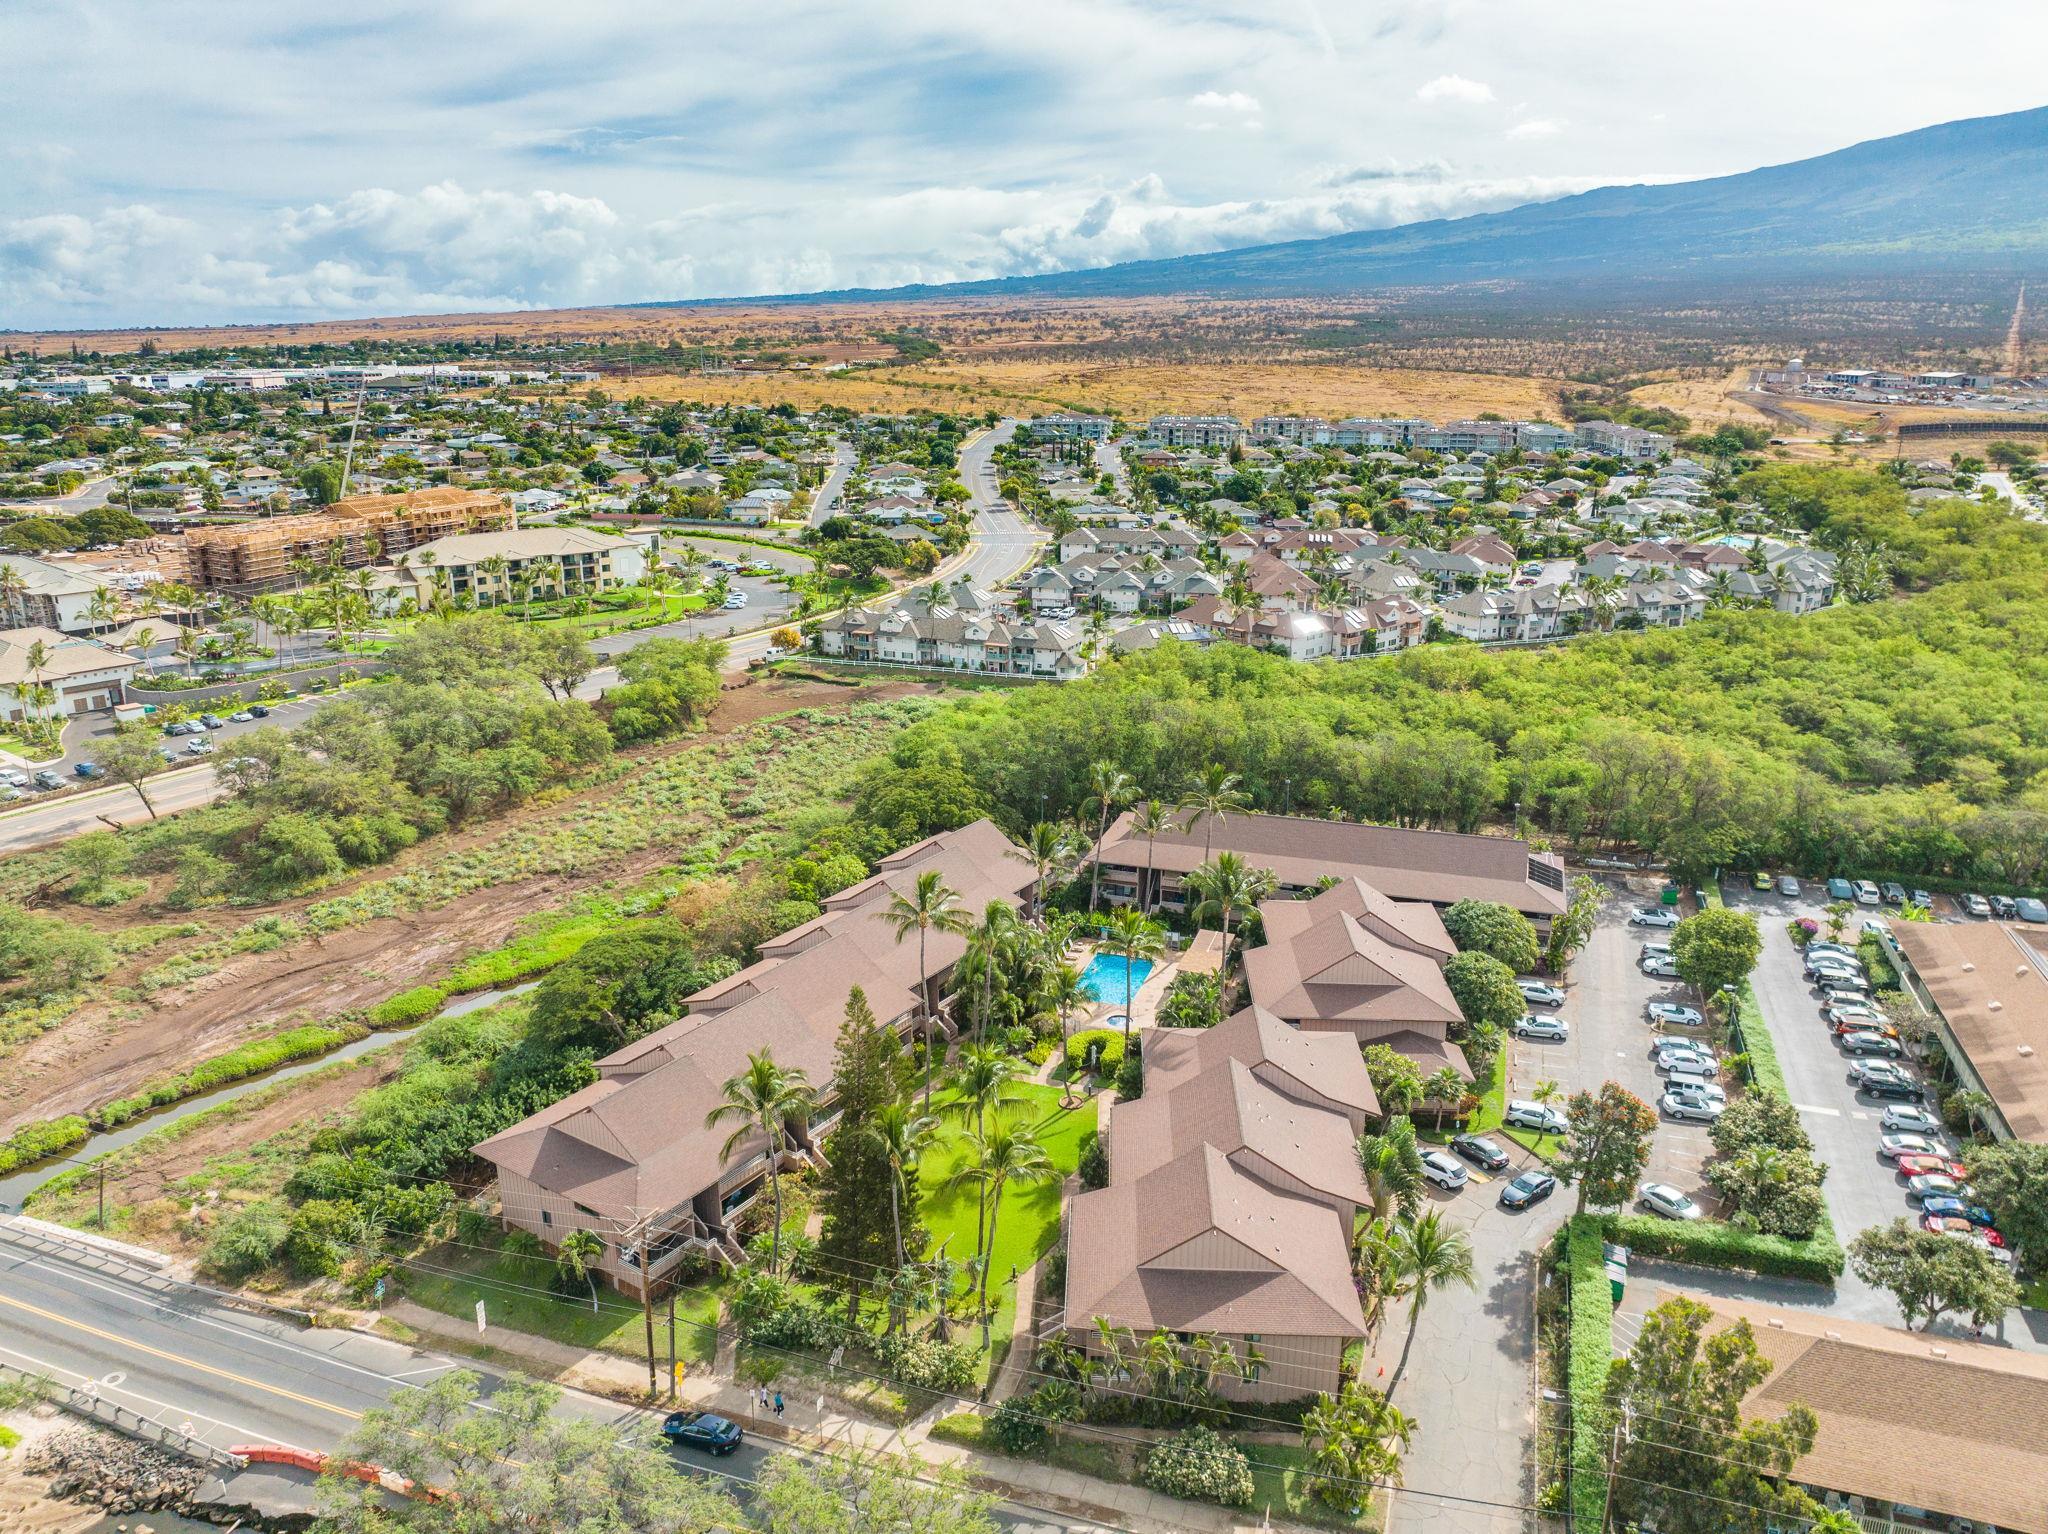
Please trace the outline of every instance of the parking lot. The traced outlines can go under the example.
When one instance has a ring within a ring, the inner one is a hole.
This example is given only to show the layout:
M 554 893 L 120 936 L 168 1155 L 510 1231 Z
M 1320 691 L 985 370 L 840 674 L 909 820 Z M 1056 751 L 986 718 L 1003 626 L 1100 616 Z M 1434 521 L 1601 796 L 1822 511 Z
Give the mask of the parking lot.
M 1722 890 L 1725 903 L 1756 914 L 1764 947 L 1751 983 L 1783 1068 L 1789 1094 L 1814 1145 L 1816 1158 L 1830 1167 L 1824 1189 L 1839 1239 L 1845 1244 L 1859 1232 L 1917 1212 L 1893 1166 L 1878 1155 L 1884 1101 L 1859 1092 L 1849 1077 L 1850 1062 L 1821 1018 L 1819 998 L 1806 979 L 1801 956 L 1786 930 L 1789 921 L 1802 915 L 1825 921 L 1827 896 L 1821 883 L 1808 884 L 1797 899 L 1754 891 L 1729 880 Z M 1895 1326 L 1899 1320 L 1891 1297 L 1871 1289 L 1850 1273 L 1839 1282 L 1834 1313 Z M 1866 917 L 1890 920 L 1886 911 L 1860 908 L 1848 918 L 1842 941 L 1853 941 Z
M 1619 878 L 1603 878 L 1610 895 L 1587 946 L 1570 965 L 1564 1006 L 1553 1009 L 1571 1024 L 1571 1038 L 1562 1044 L 1516 1040 L 1509 1047 L 1508 1097 L 1528 1098 L 1541 1080 L 1556 1080 L 1566 1096 L 1581 1090 L 1596 1091 L 1605 1081 L 1614 1081 L 1654 1107 L 1665 1087 L 1651 1056 L 1657 1038 L 1703 1037 L 1708 1030 L 1650 1025 L 1645 1012 L 1650 1002 L 1691 1003 L 1682 983 L 1644 975 L 1638 961 L 1645 941 L 1668 941 L 1669 931 L 1628 926 L 1630 911 L 1657 903 L 1654 881 L 1633 892 Z M 1700 1172 L 1712 1149 L 1705 1124 L 1661 1118 L 1646 1179 L 1671 1183 L 1717 1213 L 1712 1193 Z

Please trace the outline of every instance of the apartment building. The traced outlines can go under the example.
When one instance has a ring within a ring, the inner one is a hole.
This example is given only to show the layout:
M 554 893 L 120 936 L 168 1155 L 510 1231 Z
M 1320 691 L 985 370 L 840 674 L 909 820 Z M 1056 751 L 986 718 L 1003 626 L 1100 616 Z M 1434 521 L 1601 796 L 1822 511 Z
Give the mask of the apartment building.
M 302 558 L 323 561 L 335 556 L 347 568 L 366 566 L 455 534 L 509 527 L 515 515 L 506 500 L 495 492 L 445 486 L 404 493 L 347 497 L 315 513 L 277 517 L 227 526 L 193 528 L 183 536 L 191 582 L 202 590 L 261 590 L 281 588 L 295 581 L 294 563 Z
M 1067 412 L 1056 412 L 1033 420 L 1028 424 L 1032 434 L 1040 439 L 1107 441 L 1113 433 L 1113 420 L 1107 416 Z
M 407 563 L 387 587 L 396 601 L 408 596 L 426 606 L 443 576 L 450 598 L 469 597 L 480 605 L 498 605 L 514 599 L 524 588 L 539 596 L 598 592 L 634 584 L 646 573 L 646 548 L 635 540 L 578 528 L 541 528 L 460 534 L 423 544 L 403 556 Z
M 1151 418 L 1146 429 L 1146 439 L 1176 448 L 1226 448 L 1244 443 L 1248 435 L 1246 427 L 1235 417 L 1216 415 L 1164 415 Z
M 767 1050 L 782 1068 L 803 1070 L 820 1099 L 806 1122 L 789 1124 L 785 1168 L 807 1165 L 836 1119 L 830 1079 L 835 1043 L 851 989 L 860 987 L 878 1021 L 905 1031 L 913 1026 L 927 979 L 942 989 L 966 947 L 962 936 L 934 931 L 923 944 L 899 941 L 883 914 L 892 898 L 930 870 L 960 894 L 963 908 L 980 911 L 993 899 L 1020 907 L 1034 882 L 1031 866 L 991 821 L 983 820 L 909 846 L 880 860 L 873 877 L 825 899 L 821 916 L 760 945 L 758 962 L 686 999 L 687 1015 L 597 1062 L 598 1081 L 477 1145 L 474 1152 L 497 1169 L 503 1224 L 532 1234 L 553 1249 L 573 1230 L 591 1231 L 605 1243 L 595 1269 L 609 1283 L 633 1293 L 667 1278 L 691 1251 L 739 1261 L 735 1222 L 767 1189 L 769 1146 L 757 1135 L 723 1154 L 729 1127 L 705 1127 L 705 1116 L 722 1101 L 723 1083 L 746 1068 L 749 1053 Z
M 892 664 L 1067 681 L 1086 674 L 1091 665 L 1082 652 L 1082 636 L 1061 622 L 1020 620 L 988 610 L 938 606 L 916 617 L 903 608 L 877 612 L 858 608 L 827 618 L 819 628 L 820 649 L 825 656 L 862 664 Z
M 142 664 L 137 659 L 92 640 L 38 625 L 0 631 L 0 718 L 14 723 L 30 717 L 63 717 L 113 708 L 125 700 L 125 685 Z M 52 689 L 52 699 L 46 707 L 33 707 L 26 693 L 37 685 Z M 32 651 L 38 643 L 44 648 L 41 664 L 32 664 Z
M 1332 427 L 1330 422 L 1319 417 L 1268 415 L 1255 418 L 1251 427 L 1251 435 L 1254 440 L 1265 442 L 1283 442 L 1306 446 L 1326 444 L 1332 440 Z
M 0 620 L 7 628 L 40 627 L 67 633 L 83 632 L 95 626 L 91 606 L 107 583 L 76 569 L 21 555 L 0 555 L 0 597 Z
M 1673 449 L 1673 439 L 1662 434 L 1605 420 L 1590 420 L 1577 423 L 1574 435 L 1576 444 L 1610 456 L 1632 461 L 1652 461 Z

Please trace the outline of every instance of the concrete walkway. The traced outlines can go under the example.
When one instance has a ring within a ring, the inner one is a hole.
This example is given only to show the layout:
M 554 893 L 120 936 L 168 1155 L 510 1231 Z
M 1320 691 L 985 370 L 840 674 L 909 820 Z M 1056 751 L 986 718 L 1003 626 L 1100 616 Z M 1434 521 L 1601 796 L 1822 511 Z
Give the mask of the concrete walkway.
M 958 1466 L 978 1489 L 1033 1507 L 1141 1534 L 1249 1534 L 1267 1527 L 1292 1527 L 1278 1520 L 1268 1524 L 1247 1512 L 1165 1497 L 1140 1486 L 1107 1481 L 1031 1462 L 986 1454 L 930 1438 L 923 1420 L 900 1429 L 842 1412 L 826 1397 L 784 1390 L 785 1418 L 763 1413 L 747 1387 L 707 1372 L 686 1374 L 678 1383 L 676 1404 L 714 1410 L 740 1423 L 752 1434 L 820 1452 L 884 1453 L 907 1456 L 932 1466 Z M 398 1301 L 385 1310 L 384 1316 L 440 1346 L 466 1354 L 487 1353 L 491 1360 L 592 1394 L 645 1400 L 646 1365 L 610 1353 L 590 1352 L 534 1335 L 494 1328 L 480 1348 L 473 1326 L 408 1301 Z

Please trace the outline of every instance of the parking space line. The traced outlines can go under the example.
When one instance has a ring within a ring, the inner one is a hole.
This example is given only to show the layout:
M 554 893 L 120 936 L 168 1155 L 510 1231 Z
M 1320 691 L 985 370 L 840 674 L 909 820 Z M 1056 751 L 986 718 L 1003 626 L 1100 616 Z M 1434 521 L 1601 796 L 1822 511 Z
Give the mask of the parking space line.
M 1842 1117 L 1842 1111 L 1836 1108 L 1794 1103 L 1795 1109 L 1800 1112 L 1835 1117 Z M 1858 1117 L 1868 1117 L 1859 1113 Z

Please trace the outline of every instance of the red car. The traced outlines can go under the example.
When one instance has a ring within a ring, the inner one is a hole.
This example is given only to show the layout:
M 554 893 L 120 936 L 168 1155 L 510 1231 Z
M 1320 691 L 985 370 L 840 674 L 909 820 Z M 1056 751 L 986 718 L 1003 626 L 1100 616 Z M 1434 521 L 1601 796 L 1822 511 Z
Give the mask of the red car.
M 1895 1164 L 1900 1174 L 1909 1177 L 1926 1174 L 1937 1174 L 1949 1177 L 1959 1182 L 1967 1180 L 1967 1169 L 1963 1163 L 1944 1157 L 1933 1155 L 1908 1155 L 1898 1158 Z
M 1966 1219 L 1952 1216 L 1928 1215 L 1921 1219 L 1922 1228 L 1932 1233 L 1976 1238 L 1995 1248 L 2004 1249 L 2007 1244 L 2005 1238 L 1994 1228 L 1976 1226 Z
M 1895 1028 L 1880 1020 L 1849 1014 L 1830 1023 L 1830 1031 L 1837 1036 L 1857 1031 L 1872 1032 L 1896 1040 L 1899 1036 Z

